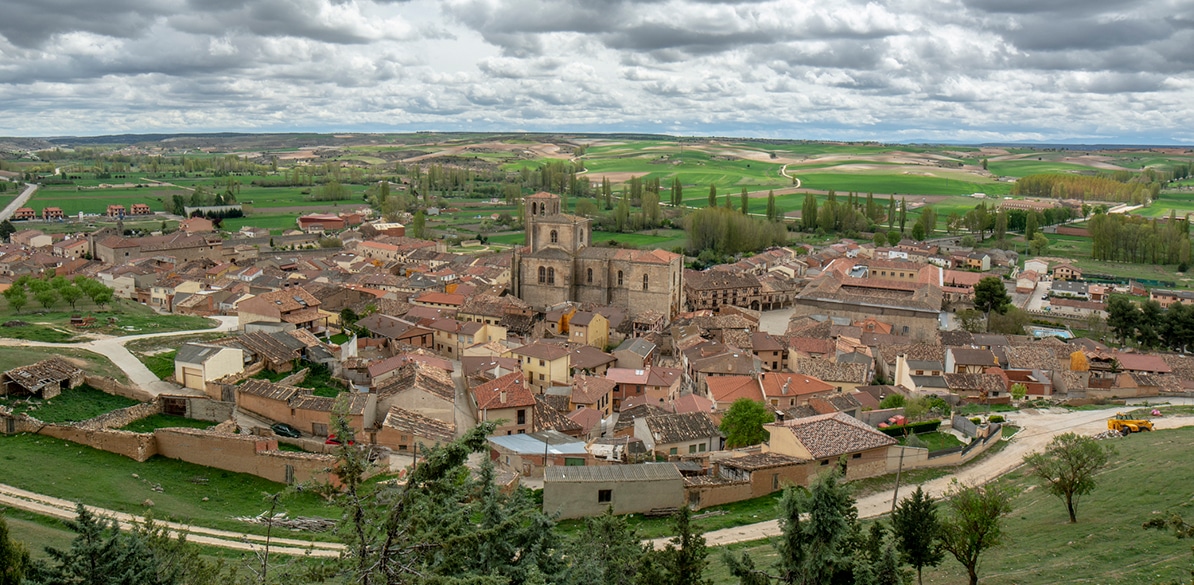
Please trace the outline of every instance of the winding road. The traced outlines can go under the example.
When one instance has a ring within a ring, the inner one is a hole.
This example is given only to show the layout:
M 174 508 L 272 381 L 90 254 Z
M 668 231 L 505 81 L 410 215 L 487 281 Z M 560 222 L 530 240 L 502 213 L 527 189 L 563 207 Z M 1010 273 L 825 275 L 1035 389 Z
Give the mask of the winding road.
M 1031 410 L 1007 413 L 1010 422 L 1021 427 L 1021 431 L 1009 439 L 1010 443 L 1000 451 L 988 455 L 948 476 L 920 484 L 926 493 L 938 498 L 947 491 L 954 480 L 970 485 L 980 485 L 998 478 L 1020 466 L 1025 455 L 1044 448 L 1055 436 L 1068 432 L 1090 435 L 1106 430 L 1106 419 L 1114 414 L 1114 409 L 1069 412 L 1061 408 L 1042 412 Z M 703 534 L 709 546 L 722 546 L 742 542 L 755 541 L 780 535 L 778 520 L 768 521 L 707 532 Z M 856 503 L 860 518 L 873 518 L 890 513 L 894 490 L 886 490 L 858 498 Z M 1158 430 L 1194 426 L 1194 417 L 1154 418 L 1154 424 Z M 669 539 L 662 538 L 649 541 L 657 550 L 665 547 Z M 906 484 L 900 493 L 907 495 L 915 486 Z

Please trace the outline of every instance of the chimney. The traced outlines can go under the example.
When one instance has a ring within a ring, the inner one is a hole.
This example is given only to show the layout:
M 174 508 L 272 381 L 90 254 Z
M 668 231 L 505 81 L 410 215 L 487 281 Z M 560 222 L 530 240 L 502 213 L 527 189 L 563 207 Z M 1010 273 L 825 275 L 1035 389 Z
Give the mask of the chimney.
M 784 396 L 788 393 L 789 387 L 791 381 L 790 377 L 785 380 L 785 382 L 782 387 L 781 392 Z
M 507 401 L 507 392 L 503 389 L 499 394 L 499 402 L 504 405 Z

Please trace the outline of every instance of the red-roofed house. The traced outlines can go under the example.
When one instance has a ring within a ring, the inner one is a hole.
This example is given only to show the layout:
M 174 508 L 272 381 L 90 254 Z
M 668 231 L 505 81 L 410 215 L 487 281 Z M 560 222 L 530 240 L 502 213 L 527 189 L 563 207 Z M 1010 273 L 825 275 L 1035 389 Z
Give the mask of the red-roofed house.
M 763 394 L 758 380 L 751 376 L 720 376 L 708 378 L 707 383 L 710 398 L 714 401 L 716 410 L 721 411 L 728 410 L 734 401 L 745 398 L 763 403 Z
M 33 208 L 25 207 L 21 207 L 16 210 L 11 218 L 15 221 L 31 220 L 36 219 L 36 213 Z
M 412 299 L 411 301 L 414 305 L 436 308 L 458 310 L 464 302 L 466 297 L 464 295 L 438 292 L 426 292 Z
M 773 408 L 784 409 L 807 403 L 810 398 L 817 397 L 823 398 L 831 395 L 837 391 L 835 387 L 816 378 L 801 374 L 782 372 L 768 372 L 760 375 L 760 383 L 764 398 Z
M 532 431 L 534 410 L 536 402 L 533 393 L 523 385 L 523 376 L 521 372 L 516 372 L 485 383 L 473 388 L 471 393 L 474 406 L 478 414 L 479 421 L 501 421 L 493 433 L 496 435 L 526 434 Z
M 1172 373 L 1172 368 L 1160 356 L 1147 354 L 1117 352 L 1113 355 L 1119 363 L 1122 370 L 1130 372 L 1140 372 L 1154 374 L 1163 374 Z

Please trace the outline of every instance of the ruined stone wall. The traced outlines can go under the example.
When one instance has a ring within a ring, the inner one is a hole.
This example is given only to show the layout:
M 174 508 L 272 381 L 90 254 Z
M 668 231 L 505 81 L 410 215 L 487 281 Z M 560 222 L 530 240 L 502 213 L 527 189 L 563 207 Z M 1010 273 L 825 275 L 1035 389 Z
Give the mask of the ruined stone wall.
M 309 372 L 309 368 L 304 368 L 278 381 L 276 384 L 290 386 L 296 386 L 302 383 L 305 379 Z
M 105 413 L 88 420 L 74 424 L 79 427 L 92 430 L 109 429 L 118 429 L 138 420 L 152 415 L 161 413 L 161 403 L 157 399 L 152 402 L 147 402 Z
M 154 395 L 135 387 L 126 385 L 108 377 L 87 375 L 84 379 L 85 383 L 90 386 L 106 393 L 121 396 L 143 402 L 153 401 Z

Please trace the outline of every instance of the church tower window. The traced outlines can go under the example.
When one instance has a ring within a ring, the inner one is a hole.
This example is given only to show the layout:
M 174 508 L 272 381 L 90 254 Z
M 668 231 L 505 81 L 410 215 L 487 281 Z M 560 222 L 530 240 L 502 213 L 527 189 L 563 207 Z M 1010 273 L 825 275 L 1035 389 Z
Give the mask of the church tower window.
M 541 285 L 546 282 L 546 267 L 540 266 L 538 270 L 538 281 Z
M 592 283 L 593 281 L 593 270 L 592 268 L 588 268 L 586 272 L 587 279 L 587 283 Z
M 555 280 L 554 276 L 555 276 L 554 268 L 548 268 L 547 273 L 547 284 L 554 284 Z
M 619 270 L 617 274 L 617 284 L 619 287 L 623 286 L 623 271 Z
M 559 242 L 558 241 L 558 234 L 557 230 L 551 230 L 550 233 L 550 242 L 554 244 Z
M 643 281 L 643 290 L 646 291 L 648 290 L 648 278 L 649 280 L 648 274 L 644 273 L 642 281 Z

